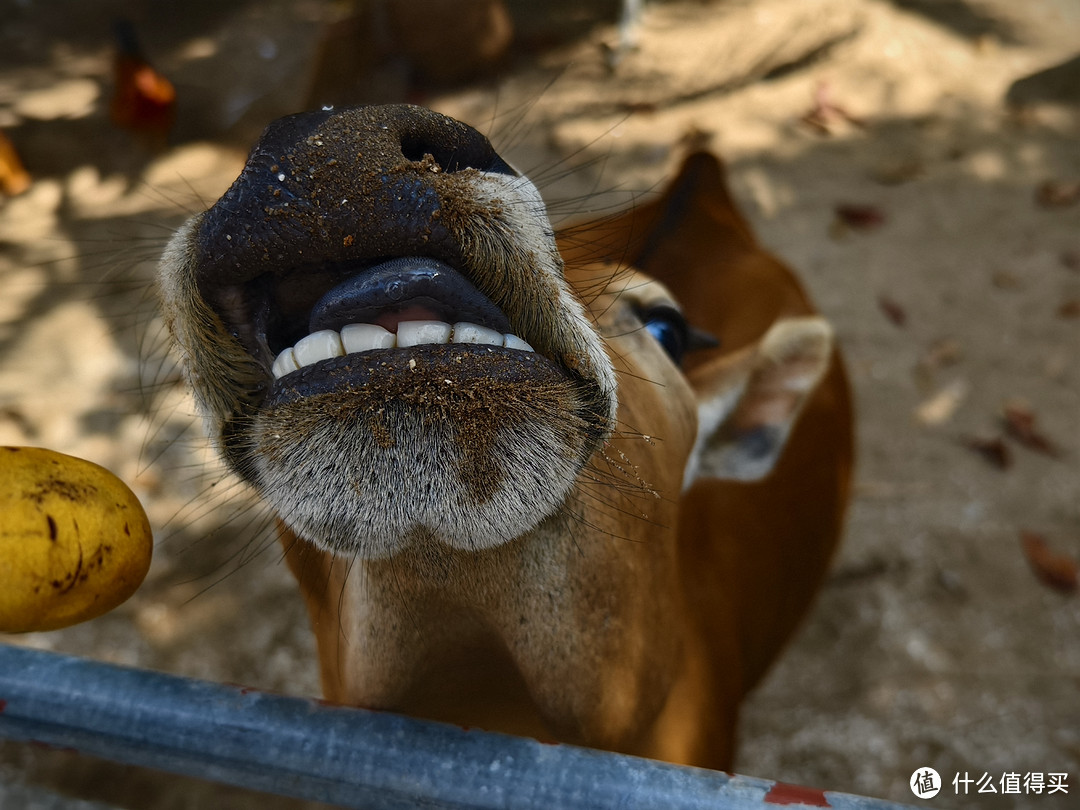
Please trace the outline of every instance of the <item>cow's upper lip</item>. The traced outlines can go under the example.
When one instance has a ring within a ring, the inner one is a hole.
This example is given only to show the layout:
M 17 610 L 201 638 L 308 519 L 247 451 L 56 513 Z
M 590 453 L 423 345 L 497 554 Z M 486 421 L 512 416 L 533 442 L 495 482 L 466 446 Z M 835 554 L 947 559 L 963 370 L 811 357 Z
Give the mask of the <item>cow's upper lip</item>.
M 308 331 L 313 332 L 324 329 L 339 330 L 345 325 L 355 323 L 378 323 L 387 328 L 395 326 L 398 315 L 417 309 L 426 310 L 432 319 L 452 323 L 464 321 L 505 333 L 512 331 L 511 325 L 505 314 L 462 275 L 444 262 L 424 257 L 409 257 L 389 260 L 368 268 L 363 272 L 346 279 L 329 290 L 317 301 L 309 316 Z

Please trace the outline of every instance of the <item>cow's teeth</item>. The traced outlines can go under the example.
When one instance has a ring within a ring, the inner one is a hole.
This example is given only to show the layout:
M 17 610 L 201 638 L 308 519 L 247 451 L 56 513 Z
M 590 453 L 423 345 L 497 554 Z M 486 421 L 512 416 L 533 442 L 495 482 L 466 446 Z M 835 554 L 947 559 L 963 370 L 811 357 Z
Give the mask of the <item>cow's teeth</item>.
M 445 344 L 451 341 L 452 325 L 437 321 L 405 321 L 398 324 L 397 331 L 397 346 L 401 348 L 426 344 Z
M 436 321 L 406 321 L 399 323 L 396 334 L 374 324 L 350 324 L 343 327 L 339 333 L 333 330 L 320 330 L 308 335 L 280 353 L 272 364 L 273 377 L 278 379 L 298 369 L 333 357 L 381 349 L 431 344 L 465 343 L 496 346 L 532 352 L 533 348 L 525 341 L 513 334 L 503 334 L 489 328 L 466 322 L 452 324 Z
M 280 353 L 275 360 L 272 366 L 272 372 L 275 380 L 291 372 L 296 370 L 300 367 L 296 360 L 293 348 L 289 347 Z
M 530 352 L 534 351 L 533 347 L 525 341 L 513 334 L 508 334 L 504 336 L 503 346 L 507 348 L 521 350 Z
M 341 340 L 346 354 L 357 353 L 376 349 L 393 348 L 397 345 L 395 334 L 375 324 L 349 324 L 341 329 Z
M 320 361 L 345 354 L 339 333 L 332 330 L 320 330 L 310 334 L 298 341 L 294 347 L 294 354 L 297 362 L 301 367 L 313 364 Z
M 453 325 L 453 343 L 461 343 L 491 345 L 502 346 L 504 342 L 504 335 L 496 330 L 470 323 L 460 322 Z

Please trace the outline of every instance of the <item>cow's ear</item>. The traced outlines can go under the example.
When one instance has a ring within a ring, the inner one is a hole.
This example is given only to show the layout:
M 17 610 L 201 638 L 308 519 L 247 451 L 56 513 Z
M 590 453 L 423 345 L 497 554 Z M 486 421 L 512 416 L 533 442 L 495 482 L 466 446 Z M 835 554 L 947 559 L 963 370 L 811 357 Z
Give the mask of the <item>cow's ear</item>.
M 778 459 L 803 406 L 828 369 L 832 357 L 833 333 L 828 323 L 819 317 L 781 319 L 756 343 L 734 354 L 724 356 L 694 370 L 689 377 L 698 399 L 698 434 L 684 477 L 684 489 L 701 477 L 755 482 L 768 475 Z

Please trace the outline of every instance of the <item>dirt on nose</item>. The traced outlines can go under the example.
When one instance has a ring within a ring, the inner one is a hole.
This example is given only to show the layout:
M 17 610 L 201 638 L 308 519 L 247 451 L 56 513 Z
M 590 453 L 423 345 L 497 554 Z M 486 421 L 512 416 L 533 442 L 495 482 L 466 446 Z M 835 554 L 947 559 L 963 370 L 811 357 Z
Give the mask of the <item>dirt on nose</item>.
M 393 256 L 424 255 L 459 265 L 461 246 L 453 242 L 451 217 L 476 214 L 468 186 L 454 181 L 459 172 L 514 173 L 481 134 L 467 125 L 418 107 L 395 105 L 318 111 L 289 116 L 270 125 L 252 151 L 241 175 L 205 216 L 198 233 L 200 284 L 205 288 L 247 281 L 263 273 L 280 273 L 313 264 L 353 262 Z

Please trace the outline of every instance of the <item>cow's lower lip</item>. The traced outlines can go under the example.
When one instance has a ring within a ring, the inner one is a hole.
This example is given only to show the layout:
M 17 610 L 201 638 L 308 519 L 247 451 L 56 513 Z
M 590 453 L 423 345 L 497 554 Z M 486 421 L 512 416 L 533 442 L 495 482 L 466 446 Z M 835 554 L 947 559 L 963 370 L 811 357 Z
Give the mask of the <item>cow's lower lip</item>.
M 331 358 L 299 369 L 275 381 L 263 403 L 263 408 L 271 409 L 310 398 L 331 395 L 345 397 L 363 391 L 367 397 L 379 392 L 389 401 L 407 395 L 410 400 L 419 401 L 428 398 L 434 406 L 442 399 L 469 396 L 469 389 L 497 380 L 501 383 L 529 385 L 571 382 L 565 371 L 555 363 L 539 353 L 486 345 L 460 344 L 431 344 L 404 348 L 382 349 Z

